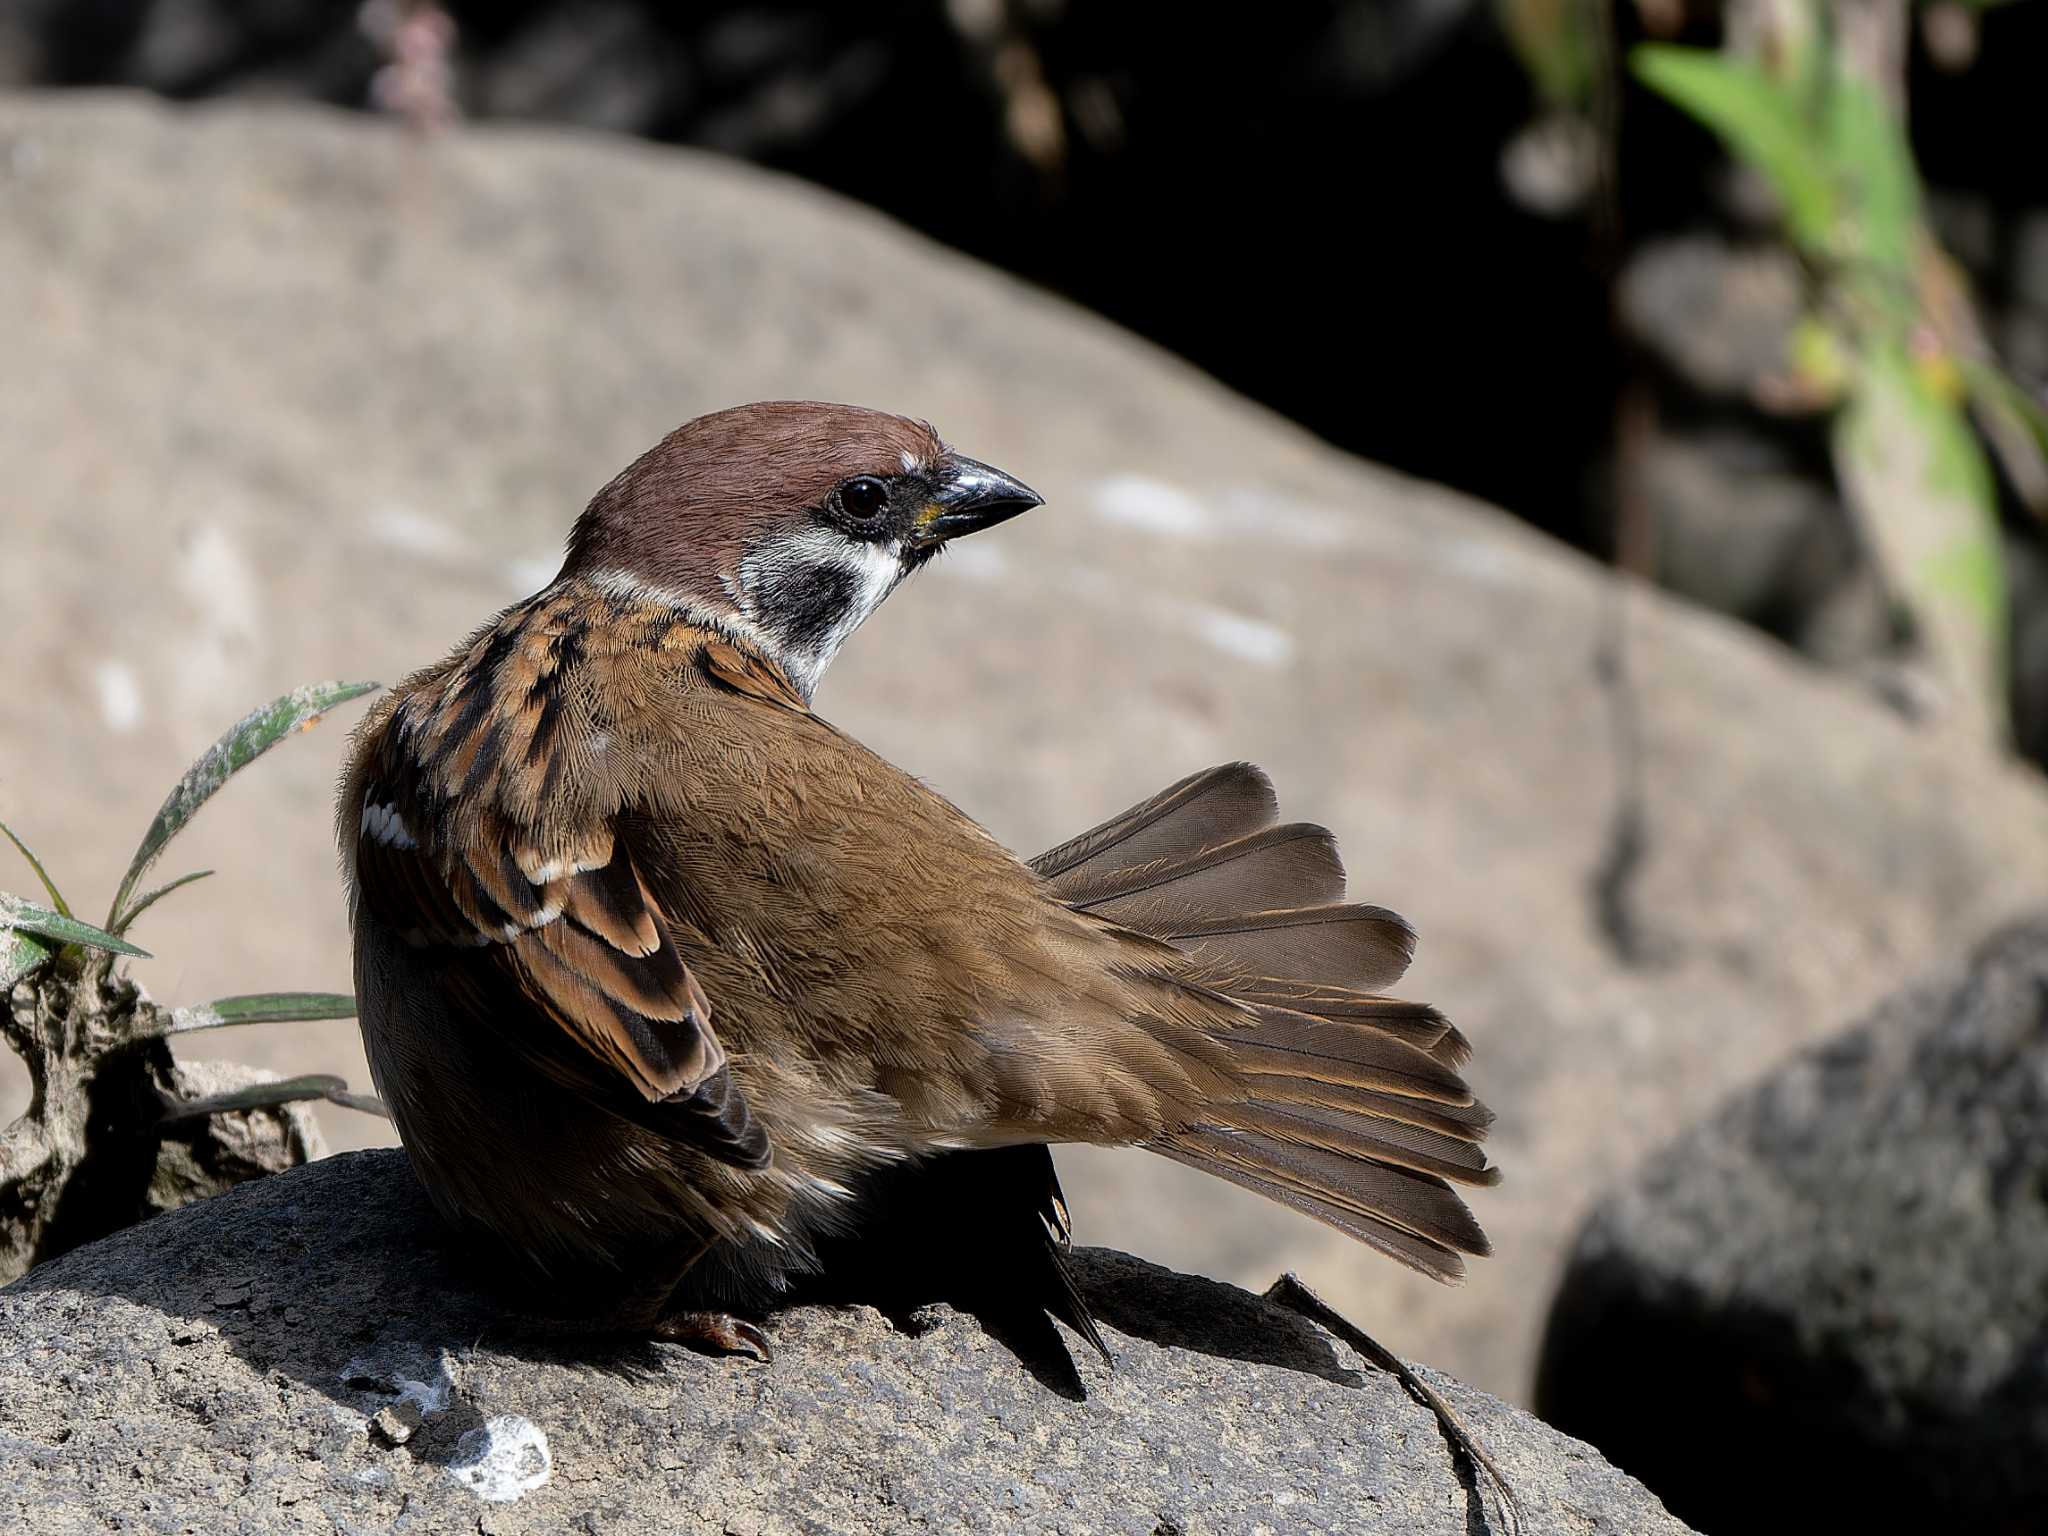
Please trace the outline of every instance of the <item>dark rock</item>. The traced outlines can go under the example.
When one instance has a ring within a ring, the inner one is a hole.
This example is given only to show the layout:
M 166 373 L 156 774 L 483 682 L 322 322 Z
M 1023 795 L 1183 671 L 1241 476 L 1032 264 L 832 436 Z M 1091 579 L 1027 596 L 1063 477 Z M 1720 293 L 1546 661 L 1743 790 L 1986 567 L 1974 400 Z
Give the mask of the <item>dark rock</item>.
M 1985 946 L 1963 975 L 1900 994 L 1849 1033 L 1791 1065 L 1672 1147 L 1598 1210 L 1580 1238 L 1552 1314 L 1539 1377 L 1538 1408 L 1554 1423 L 1599 1445 L 1704 1529 L 1769 1533 L 1818 1529 L 2048 1531 L 2048 919 L 2012 929 Z
M 1874 567 L 1862 553 L 1848 514 L 1826 479 L 1767 431 L 1725 423 L 1689 430 L 1660 432 L 1646 445 L 1640 467 L 1642 490 L 1654 525 L 1655 571 L 1661 584 L 1707 607 L 1745 619 L 1830 664 L 1852 665 L 1886 653 L 1894 639 L 1890 605 Z
M 242 1182 L 301 1165 L 325 1156 L 327 1149 L 311 1110 L 302 1102 L 260 1109 L 223 1112 L 192 1122 L 160 1142 L 147 1197 L 151 1212 L 167 1211 L 220 1192 Z M 199 1100 L 278 1080 L 278 1073 L 229 1061 L 207 1059 L 176 1063 L 173 1069 L 177 1095 L 185 1100 Z
M 2022 754 L 2036 762 L 2048 763 L 2048 546 L 2027 531 L 2009 530 L 2004 544 L 2012 621 L 2011 692 L 2014 744 Z
M 1500 1527 L 1428 1411 L 1303 1317 L 1250 1294 L 1101 1250 L 1077 1251 L 1074 1263 L 1118 1357 L 1114 1373 L 1087 1355 L 1085 1401 L 1054 1391 L 971 1319 L 937 1306 L 902 1332 L 873 1309 L 796 1308 L 769 1319 L 775 1363 L 708 1358 L 666 1346 L 537 1339 L 471 1288 L 398 1153 L 349 1154 L 231 1192 L 65 1256 L 0 1292 L 0 1440 L 8 1457 L 0 1529 L 215 1529 L 230 1498 L 242 1532 L 356 1529 L 628 1532 L 1181 1531 L 1467 1532 Z M 1427 1373 L 1513 1483 L 1528 1532 L 1683 1532 L 1643 1489 L 1543 1424 L 1447 1377 Z M 214 1305 L 224 1289 L 247 1301 L 225 1317 Z

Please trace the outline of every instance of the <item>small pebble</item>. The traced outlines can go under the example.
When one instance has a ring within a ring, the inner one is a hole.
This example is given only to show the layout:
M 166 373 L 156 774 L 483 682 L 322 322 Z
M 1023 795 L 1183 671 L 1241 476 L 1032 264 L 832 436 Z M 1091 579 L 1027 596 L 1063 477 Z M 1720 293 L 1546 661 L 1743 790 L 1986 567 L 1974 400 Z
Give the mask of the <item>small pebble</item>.
M 421 1426 L 422 1418 L 418 1406 L 409 1400 L 382 1409 L 373 1416 L 370 1422 L 371 1432 L 387 1444 L 396 1447 L 408 1443 Z

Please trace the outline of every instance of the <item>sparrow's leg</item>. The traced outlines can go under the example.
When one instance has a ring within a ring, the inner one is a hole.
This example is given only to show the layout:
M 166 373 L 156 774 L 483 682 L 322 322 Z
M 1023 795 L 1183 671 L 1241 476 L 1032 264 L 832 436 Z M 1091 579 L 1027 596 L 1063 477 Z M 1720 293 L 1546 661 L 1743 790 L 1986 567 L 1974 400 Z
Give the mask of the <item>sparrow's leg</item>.
M 659 1341 L 680 1344 L 705 1353 L 748 1356 L 767 1364 L 774 1358 L 767 1337 L 757 1325 L 724 1311 L 678 1304 L 688 1278 L 713 1245 L 707 1241 L 689 1254 L 686 1259 L 665 1272 L 665 1283 L 639 1292 L 644 1307 L 651 1301 L 636 1329 Z
M 608 1288 L 607 1292 L 556 1291 L 540 1306 L 520 1307 L 511 1322 L 515 1333 L 544 1338 L 602 1337 L 678 1343 L 707 1353 L 745 1355 L 766 1362 L 773 1358 L 766 1335 L 754 1324 L 725 1312 L 677 1305 L 685 1280 L 712 1246 L 706 1242 L 686 1251 L 681 1257 L 640 1258 L 637 1280 L 623 1296 Z
M 764 1363 L 772 1362 L 773 1352 L 763 1331 L 753 1324 L 730 1314 L 712 1311 L 686 1310 L 665 1314 L 653 1326 L 652 1337 L 662 1341 L 681 1344 L 707 1353 L 748 1355 Z

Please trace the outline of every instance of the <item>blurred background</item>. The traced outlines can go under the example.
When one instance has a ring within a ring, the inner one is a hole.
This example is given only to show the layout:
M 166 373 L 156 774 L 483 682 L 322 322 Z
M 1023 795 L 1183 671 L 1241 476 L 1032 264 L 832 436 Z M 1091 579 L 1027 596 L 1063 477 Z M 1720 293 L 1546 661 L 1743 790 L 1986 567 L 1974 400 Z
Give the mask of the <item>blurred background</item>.
M 552 574 L 565 527 L 590 491 L 680 419 L 750 397 L 841 397 L 911 413 L 1043 490 L 1049 507 L 943 564 L 878 617 L 825 682 L 820 707 L 1028 852 L 1198 767 L 1242 755 L 1273 770 L 1287 811 L 1341 833 L 1358 895 L 1404 910 L 1424 936 L 1412 983 L 1470 1033 L 1508 1182 L 1474 1201 L 1499 1249 L 1461 1293 L 1438 1292 L 1292 1217 L 1133 1153 L 1062 1155 L 1080 1237 L 1259 1287 L 1292 1266 L 1397 1350 L 1528 1404 L 1601 1447 L 1703 1530 L 1972 1518 L 2014 1531 L 2048 1524 L 2048 932 L 2048 561 L 2048 4 L 2041 0 L 1277 0 L 1253 9 L 1020 0 L 783 5 L 622 0 L 0 0 L 0 609 L 10 617 L 0 709 L 0 812 L 92 917 L 168 785 L 228 723 L 311 678 L 395 679 Z M 217 876 L 139 923 L 137 977 L 164 1003 L 350 981 L 326 807 L 354 706 L 232 785 L 176 849 Z M 193 1053 L 367 1081 L 350 1023 L 198 1035 Z M 383 1144 L 388 1125 L 323 1104 L 329 1148 Z M 27 1104 L 26 1074 L 0 1061 L 0 1123 Z M 0 888 L 37 895 L 30 869 L 0 860 Z

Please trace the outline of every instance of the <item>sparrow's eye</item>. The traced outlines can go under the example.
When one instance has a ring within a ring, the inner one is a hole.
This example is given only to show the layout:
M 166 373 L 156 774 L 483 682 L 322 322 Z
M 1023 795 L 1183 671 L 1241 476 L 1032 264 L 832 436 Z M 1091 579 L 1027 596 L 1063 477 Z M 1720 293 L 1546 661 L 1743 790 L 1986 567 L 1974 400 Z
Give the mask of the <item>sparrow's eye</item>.
M 888 506 L 888 490 L 881 480 L 867 475 L 848 480 L 839 489 L 839 499 L 842 510 L 851 518 L 858 521 L 869 521 L 879 516 Z

